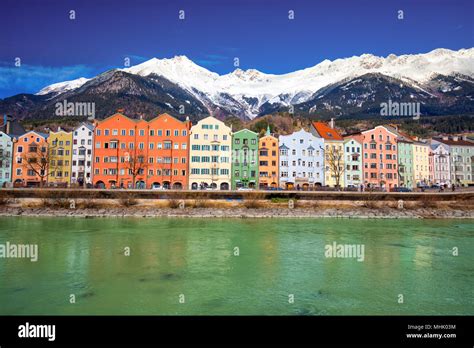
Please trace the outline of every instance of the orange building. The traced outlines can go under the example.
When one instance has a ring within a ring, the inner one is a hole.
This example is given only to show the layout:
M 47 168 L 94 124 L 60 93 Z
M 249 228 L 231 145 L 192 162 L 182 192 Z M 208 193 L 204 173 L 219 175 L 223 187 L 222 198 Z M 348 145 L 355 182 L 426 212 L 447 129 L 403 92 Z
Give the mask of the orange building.
M 20 136 L 14 142 L 12 173 L 12 181 L 15 187 L 38 187 L 45 184 L 48 176 L 48 146 L 47 141 L 48 135 L 34 131 L 30 131 Z M 41 165 L 44 159 L 46 162 Z M 30 161 L 30 165 L 26 163 Z
M 145 161 L 146 156 L 145 139 L 141 139 L 144 144 L 142 152 L 138 150 L 138 144 L 140 141 L 138 135 L 138 130 L 143 128 L 143 124 L 147 121 L 139 120 L 133 120 L 119 113 L 117 113 L 97 123 L 95 130 L 94 145 L 94 186 L 101 188 L 113 188 L 117 187 L 130 188 L 137 187 L 139 182 L 144 181 L 145 177 L 144 171 L 139 168 L 134 172 L 134 165 L 140 166 L 140 160 Z
M 275 188 L 279 187 L 279 141 L 275 137 L 271 135 L 269 127 L 267 127 L 266 135 L 259 139 L 259 188 L 262 189 L 270 188 Z
M 149 125 L 149 140 L 148 151 L 149 163 L 147 181 L 147 187 L 182 189 L 188 187 L 189 167 L 188 159 L 189 155 L 189 131 L 192 123 L 187 119 L 183 122 L 167 114 L 163 114 L 147 122 Z
M 190 121 L 182 122 L 166 114 L 161 115 L 150 121 L 130 119 L 122 114 L 118 113 L 101 121 L 96 125 L 94 143 L 94 186 L 99 187 L 112 188 L 116 187 L 127 188 L 150 188 L 154 187 L 181 188 L 186 186 L 188 171 L 188 138 Z

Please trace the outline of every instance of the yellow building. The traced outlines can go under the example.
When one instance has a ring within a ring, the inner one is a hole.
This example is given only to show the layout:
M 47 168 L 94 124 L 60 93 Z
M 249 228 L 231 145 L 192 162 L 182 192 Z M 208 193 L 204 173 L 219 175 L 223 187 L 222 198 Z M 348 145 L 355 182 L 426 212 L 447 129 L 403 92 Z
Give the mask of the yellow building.
M 322 122 L 312 122 L 310 130 L 313 135 L 324 140 L 324 172 L 325 178 L 324 185 L 331 187 L 345 187 L 345 175 L 344 152 L 344 139 L 334 127 L 334 120 L 332 119 L 329 125 Z
M 48 139 L 49 147 L 49 169 L 48 182 L 49 186 L 64 185 L 69 186 L 70 182 L 73 138 L 72 132 L 65 132 L 59 128 L 57 132 L 51 132 Z
M 429 150 L 430 148 L 428 144 L 422 142 L 416 141 L 413 144 L 413 181 L 416 186 L 425 185 L 429 183 L 430 174 L 429 169 Z
M 191 127 L 190 132 L 189 173 L 189 187 L 194 190 L 211 188 L 212 189 L 229 190 L 231 186 L 231 160 L 232 130 L 221 121 L 211 116 L 201 120 L 195 125 Z

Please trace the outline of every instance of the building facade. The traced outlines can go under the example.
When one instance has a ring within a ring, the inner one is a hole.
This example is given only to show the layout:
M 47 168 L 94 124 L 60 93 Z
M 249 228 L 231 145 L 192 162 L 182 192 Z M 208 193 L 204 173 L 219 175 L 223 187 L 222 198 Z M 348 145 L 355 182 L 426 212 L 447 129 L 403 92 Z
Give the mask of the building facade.
M 221 121 L 211 116 L 201 120 L 190 129 L 190 149 L 189 153 L 190 165 L 189 188 L 195 190 L 209 188 L 214 189 L 227 190 L 231 188 L 231 172 L 232 166 L 231 162 L 232 130 Z
M 312 134 L 302 129 L 290 135 L 281 135 L 279 138 L 280 186 L 285 189 L 312 189 L 317 186 L 324 186 L 324 139 L 313 136 Z
M 258 134 L 247 129 L 243 129 L 232 134 L 232 184 L 231 186 L 233 190 L 240 188 L 258 188 L 259 169 L 258 154 Z
M 7 134 L 1 131 L 0 132 L 0 188 L 8 185 L 12 180 L 12 169 L 13 147 L 13 142 L 11 137 Z
M 432 168 L 432 183 L 440 185 L 451 185 L 450 160 L 449 147 L 442 143 L 433 144 L 433 142 L 430 146 L 431 149 L 430 154 L 430 164 Z
M 397 133 L 385 126 L 378 126 L 373 129 L 362 132 L 363 140 L 363 163 L 364 185 L 367 187 L 375 187 L 387 190 L 398 186 L 398 162 L 397 137 Z
M 416 186 L 413 177 L 414 170 L 413 169 L 413 141 L 406 139 L 401 139 L 397 142 L 398 146 L 398 166 L 399 182 L 399 186 L 409 188 L 413 188 Z
M 360 185 L 363 184 L 362 159 L 362 143 L 358 141 L 355 137 L 346 137 L 344 143 L 344 160 L 346 168 L 345 171 L 345 187 L 353 187 L 360 188 Z
M 101 188 L 133 188 L 142 187 L 146 177 L 145 170 L 146 165 L 145 160 L 147 157 L 145 145 L 147 142 L 147 133 L 146 121 L 140 120 L 133 120 L 119 113 L 113 115 L 97 123 L 95 128 L 94 145 L 94 156 L 93 173 L 94 186 Z
M 449 137 L 436 138 L 432 140 L 432 144 L 437 144 L 442 143 L 448 147 L 449 155 L 450 172 L 451 178 L 450 177 L 451 184 L 465 186 L 474 184 L 473 172 L 474 152 L 474 143 L 466 138 L 468 137 L 453 136 Z
M 58 128 L 58 132 L 50 132 L 48 139 L 49 145 L 48 147 L 49 151 L 49 166 L 48 185 L 51 186 L 69 187 L 71 175 L 71 170 L 73 137 L 71 132 L 66 132 Z
M 34 131 L 30 131 L 18 137 L 14 143 L 13 149 L 12 182 L 17 187 L 35 187 L 44 186 L 46 183 L 49 169 L 48 164 L 48 145 L 47 141 L 48 135 Z
M 313 122 L 310 129 L 311 133 L 316 137 L 324 139 L 324 161 L 325 185 L 332 187 L 345 187 L 345 178 L 344 149 L 344 139 L 334 128 L 334 122 L 332 119 L 330 126 L 322 122 Z
M 92 124 L 84 123 L 73 130 L 72 160 L 71 173 L 71 185 L 76 185 L 81 187 L 87 185 L 93 185 L 93 167 L 94 131 L 94 127 Z
M 148 163 L 147 170 L 147 188 L 187 189 L 189 185 L 188 179 L 189 169 L 189 134 L 191 126 L 189 119 L 185 121 L 181 121 L 167 114 L 163 114 L 149 121 Z
M 429 155 L 430 149 L 429 144 L 417 141 L 413 141 L 413 178 L 415 186 L 425 186 L 430 184 L 429 179 L 430 175 L 429 166 Z
M 269 126 L 267 129 L 266 133 L 263 137 L 259 139 L 258 147 L 259 155 L 258 162 L 259 160 L 259 189 L 265 189 L 269 188 L 276 189 L 279 185 L 279 150 L 278 139 L 271 135 Z

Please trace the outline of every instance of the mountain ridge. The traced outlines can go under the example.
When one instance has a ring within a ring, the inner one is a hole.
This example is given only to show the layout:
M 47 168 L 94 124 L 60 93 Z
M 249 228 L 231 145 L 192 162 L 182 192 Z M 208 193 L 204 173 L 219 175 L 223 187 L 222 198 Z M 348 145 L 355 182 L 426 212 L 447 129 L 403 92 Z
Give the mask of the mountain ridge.
M 28 112 L 32 112 L 33 117 L 46 117 L 51 108 L 47 105 L 62 98 L 88 97 L 95 100 L 100 98 L 92 92 L 96 84 L 108 81 L 101 91 L 119 100 L 109 103 L 111 107 L 135 102 L 147 104 L 146 110 L 176 113 L 177 107 L 183 104 L 187 113 L 197 117 L 211 114 L 220 117 L 237 116 L 243 119 L 252 119 L 270 112 L 294 110 L 309 115 L 316 110 L 322 110 L 337 117 L 355 114 L 374 113 L 376 109 L 375 101 L 401 97 L 400 101 L 420 102 L 426 113 L 435 115 L 455 112 L 474 112 L 474 48 L 458 50 L 436 49 L 428 53 L 407 55 L 380 57 L 370 54 L 337 59 L 332 61 L 327 59 L 311 67 L 280 75 L 263 73 L 255 69 L 242 70 L 238 68 L 229 73 L 220 75 L 196 64 L 184 55 L 161 59 L 154 58 L 132 67 L 110 70 L 91 78 L 84 78 L 56 83 L 43 88 L 33 97 L 25 94 L 24 110 L 12 102 L 16 96 L 0 100 L 0 112 L 24 111 L 20 117 L 28 117 Z M 141 88 L 127 90 L 122 88 L 120 94 L 114 93 L 120 84 L 109 76 L 122 76 L 124 84 L 134 81 L 131 76 L 136 76 Z M 464 106 L 460 109 L 455 106 L 456 101 Z M 110 108 L 105 107 L 101 113 L 108 113 Z M 137 108 L 130 106 L 133 112 L 140 112 Z M 358 79 L 363 79 L 364 83 L 359 83 Z

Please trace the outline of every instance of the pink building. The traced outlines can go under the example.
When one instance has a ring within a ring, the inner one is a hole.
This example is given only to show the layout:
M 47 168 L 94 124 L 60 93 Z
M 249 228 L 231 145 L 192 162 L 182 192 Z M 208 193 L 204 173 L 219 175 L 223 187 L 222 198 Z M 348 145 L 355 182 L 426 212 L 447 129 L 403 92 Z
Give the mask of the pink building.
M 377 187 L 386 189 L 388 191 L 393 188 L 398 186 L 397 145 L 397 130 L 389 126 L 378 126 L 373 129 L 362 132 L 363 156 L 363 181 L 366 187 Z

